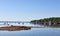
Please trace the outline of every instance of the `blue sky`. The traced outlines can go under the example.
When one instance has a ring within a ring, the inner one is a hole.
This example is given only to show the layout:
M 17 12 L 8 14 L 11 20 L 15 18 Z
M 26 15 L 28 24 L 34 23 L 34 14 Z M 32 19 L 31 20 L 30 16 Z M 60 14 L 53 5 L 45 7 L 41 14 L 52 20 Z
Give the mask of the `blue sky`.
M 7 20 L 12 21 L 30 21 L 31 20 L 44 18 L 51 17 L 60 17 L 60 0 L 0 0 L 0 20 L 9 21 Z

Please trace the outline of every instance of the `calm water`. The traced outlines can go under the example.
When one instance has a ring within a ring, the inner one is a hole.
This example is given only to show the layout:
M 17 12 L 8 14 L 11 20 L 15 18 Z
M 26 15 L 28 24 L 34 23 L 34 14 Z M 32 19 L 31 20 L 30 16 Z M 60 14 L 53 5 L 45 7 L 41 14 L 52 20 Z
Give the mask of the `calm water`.
M 30 30 L 26 30 L 16 31 L 0 31 L 0 36 L 60 36 L 60 28 L 31 28 Z M 26 26 L 34 26 L 34 25 L 30 24 L 23 24 Z M 35 25 L 35 26 L 39 26 L 37 25 Z M 20 25 L 22 25 L 21 23 Z

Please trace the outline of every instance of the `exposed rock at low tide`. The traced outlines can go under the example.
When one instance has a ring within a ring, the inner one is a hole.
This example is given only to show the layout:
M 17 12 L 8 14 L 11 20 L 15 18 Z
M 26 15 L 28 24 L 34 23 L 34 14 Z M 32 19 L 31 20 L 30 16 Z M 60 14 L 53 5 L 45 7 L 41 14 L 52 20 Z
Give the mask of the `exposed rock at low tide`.
M 10 26 L 0 27 L 0 31 L 1 30 L 13 31 L 25 30 L 27 30 L 31 29 L 31 27 L 23 26 L 12 26 L 14 25 Z

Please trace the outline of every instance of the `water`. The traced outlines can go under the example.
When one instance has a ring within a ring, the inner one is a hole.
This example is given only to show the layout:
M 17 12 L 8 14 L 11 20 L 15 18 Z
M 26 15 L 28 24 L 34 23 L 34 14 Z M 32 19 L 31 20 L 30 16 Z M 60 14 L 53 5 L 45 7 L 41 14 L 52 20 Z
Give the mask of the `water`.
M 0 31 L 0 36 L 60 36 L 60 28 L 31 28 L 30 30 L 26 30 L 16 31 Z M 32 24 L 23 24 L 26 26 L 35 26 Z M 34 25 L 37 26 L 39 25 Z M 21 23 L 20 25 L 22 25 Z M 15 25 L 16 25 L 16 24 L 15 23 Z

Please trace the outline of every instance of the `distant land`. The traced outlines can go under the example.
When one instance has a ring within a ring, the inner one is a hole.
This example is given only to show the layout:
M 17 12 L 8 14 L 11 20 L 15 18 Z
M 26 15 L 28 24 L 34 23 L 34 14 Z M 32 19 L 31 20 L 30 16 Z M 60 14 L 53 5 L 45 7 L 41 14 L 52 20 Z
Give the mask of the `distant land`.
M 38 24 L 46 25 L 53 26 L 60 26 L 60 17 L 49 17 L 51 18 L 47 18 L 36 20 L 32 20 L 31 23 Z

